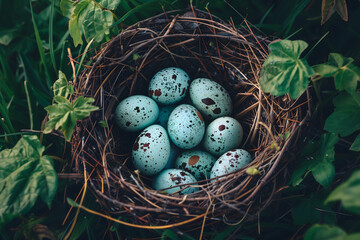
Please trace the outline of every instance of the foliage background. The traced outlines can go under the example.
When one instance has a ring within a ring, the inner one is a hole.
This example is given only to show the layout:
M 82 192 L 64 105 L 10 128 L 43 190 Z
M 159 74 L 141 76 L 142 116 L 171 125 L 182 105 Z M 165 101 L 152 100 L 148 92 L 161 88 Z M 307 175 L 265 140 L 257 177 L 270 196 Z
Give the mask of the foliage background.
M 57 190 L 50 205 L 47 198 L 42 200 L 38 199 L 31 210 L 11 216 L 11 221 L 1 224 L 1 239 L 35 239 L 43 237 L 63 239 L 69 231 L 75 218 L 75 208 L 68 214 L 71 207 L 66 201 L 66 196 L 75 199 L 83 187 L 82 183 L 60 171 L 70 162 L 69 147 L 59 131 L 46 135 L 41 134 L 44 119 L 47 114 L 45 108 L 53 103 L 53 91 L 51 87 L 58 77 L 58 70 L 63 71 L 70 81 L 73 75 L 73 71 L 68 59 L 69 49 L 73 57 L 80 62 L 87 45 L 88 38 L 82 38 L 83 43 L 75 46 L 69 30 L 69 20 L 60 9 L 60 1 L 50 0 L 0 0 L 0 128 L 0 150 L 13 148 L 22 135 L 36 135 L 45 148 L 43 157 L 51 159 L 58 174 Z M 285 189 L 275 204 L 281 207 L 275 212 L 271 207 L 261 215 L 258 222 L 249 222 L 235 226 L 219 226 L 219 232 L 217 237 L 206 231 L 204 237 L 220 239 L 228 238 L 257 239 L 284 239 L 288 238 L 325 239 L 330 236 L 336 236 L 340 239 L 355 237 L 348 234 L 360 232 L 359 207 L 359 191 L 354 190 L 352 197 L 348 202 L 355 202 L 355 206 L 347 207 L 340 190 L 333 191 L 340 183 L 345 182 L 345 191 L 349 186 L 359 189 L 360 173 L 354 171 L 360 167 L 359 152 L 348 150 L 356 137 L 356 133 L 346 137 L 341 136 L 335 147 L 333 161 L 335 168 L 334 180 L 324 188 L 309 174 L 301 184 Z M 307 59 L 310 65 L 321 64 L 327 62 L 329 53 L 340 53 L 344 56 L 353 58 L 355 66 L 360 64 L 360 2 L 353 0 L 347 0 L 348 22 L 343 21 L 338 13 L 334 13 L 322 26 L 322 2 L 318 0 L 255 0 L 251 1 L 221 0 L 205 1 L 200 0 L 191 2 L 201 10 L 207 6 L 211 13 L 225 20 L 231 20 L 239 27 L 245 18 L 264 35 L 276 36 L 280 38 L 299 39 L 306 41 L 311 48 L 325 35 L 324 39 L 317 45 Z M 156 232 L 140 231 L 124 227 L 80 211 L 70 239 L 82 238 L 89 239 L 107 238 L 120 239 L 128 238 L 167 237 L 173 239 L 191 238 L 185 233 L 179 234 L 176 229 Z M 184 9 L 189 6 L 189 1 L 173 0 L 152 1 L 138 0 L 112 1 L 119 5 L 113 11 L 114 21 L 121 20 L 101 41 L 109 40 L 114 35 L 131 24 L 166 10 L 177 9 Z M 308 138 L 313 141 L 307 144 L 308 156 L 313 156 L 310 148 L 326 141 L 323 128 L 328 117 L 334 110 L 333 99 L 338 93 L 331 78 L 326 78 L 314 84 L 314 119 L 311 125 L 312 133 Z M 99 210 L 95 199 L 88 192 L 83 203 L 90 208 Z M 345 0 L 324 1 L 341 6 Z M 334 148 L 331 144 L 324 151 Z M 343 199 L 343 205 L 335 201 Z M 81 71 L 78 64 L 76 72 Z M 324 237 L 323 233 L 331 234 Z M 299 158 L 299 164 L 304 159 Z M 350 181 L 344 181 L 351 176 Z M 323 202 L 329 197 L 328 202 Z M 108 30 L 104 24 L 104 30 Z

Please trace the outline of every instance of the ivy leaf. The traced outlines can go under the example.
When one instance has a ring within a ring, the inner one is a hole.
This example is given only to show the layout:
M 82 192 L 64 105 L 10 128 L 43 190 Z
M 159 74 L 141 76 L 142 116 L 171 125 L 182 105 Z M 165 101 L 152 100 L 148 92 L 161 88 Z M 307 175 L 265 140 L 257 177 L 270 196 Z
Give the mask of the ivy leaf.
M 55 96 L 54 100 L 56 100 L 54 104 L 45 108 L 49 115 L 49 120 L 43 133 L 50 133 L 53 128 L 58 129 L 61 127 L 61 131 L 62 131 L 67 141 L 70 141 L 72 134 L 72 132 L 75 127 L 77 121 L 89 116 L 92 111 L 98 110 L 98 106 L 93 106 L 90 104 L 94 102 L 94 98 L 85 98 L 82 96 L 79 97 L 72 103 L 67 99 L 61 96 Z
M 358 135 L 353 143 L 350 148 L 350 150 L 355 151 L 360 151 L 360 134 L 358 134 Z
M 71 17 L 74 11 L 75 6 L 75 2 L 71 0 L 61 0 L 60 3 L 60 8 L 63 15 L 64 16 L 70 19 L 71 19 Z
M 325 64 L 321 64 L 313 66 L 311 67 L 314 69 L 315 73 L 325 78 L 327 77 L 331 77 L 335 75 L 335 73 L 339 70 L 338 67 L 332 65 L 327 63 L 323 63 Z
M 0 222 L 3 223 L 10 221 L 14 218 L 29 212 L 34 205 L 39 196 L 50 208 L 52 200 L 56 192 L 57 186 L 57 174 L 54 169 L 52 159 L 48 156 L 43 154 L 46 147 L 42 146 L 37 136 L 28 136 L 24 135 L 12 149 L 6 149 L 0 152 Z
M 280 96 L 288 93 L 291 98 L 295 99 L 301 95 L 306 89 L 308 85 L 310 77 L 315 74 L 314 70 L 310 67 L 305 59 L 299 59 L 302 52 L 306 49 L 308 45 L 306 42 L 299 40 L 294 41 L 286 40 L 281 40 L 283 41 L 274 42 L 269 45 L 270 53 L 263 65 L 260 75 L 260 85 L 264 92 L 268 92 L 276 96 Z
M 67 79 L 65 75 L 62 71 L 59 71 L 59 78 L 58 78 L 53 85 L 53 90 L 54 96 L 61 96 L 65 98 L 68 98 L 68 96 L 74 93 L 74 90 L 72 85 L 69 85 Z
M 121 0 L 83 0 L 76 3 L 70 0 L 61 0 L 60 4 L 63 15 L 70 19 L 69 24 L 69 32 L 73 39 L 75 47 L 80 44 L 83 44 L 82 35 L 84 35 L 87 42 L 90 42 L 94 37 L 94 42 L 100 43 L 104 38 L 104 37 L 110 33 L 109 28 L 114 22 L 114 17 L 111 11 L 115 9 L 120 4 Z
M 354 59 L 345 57 L 340 54 L 336 53 L 332 53 L 330 54 L 329 55 L 329 63 L 338 68 L 338 70 L 334 75 L 335 85 L 336 89 L 341 91 L 345 90 L 350 93 L 356 92 L 355 91 L 357 87 L 357 82 L 360 81 L 360 70 L 357 66 L 353 64 Z
M 324 129 L 330 132 L 339 134 L 342 136 L 347 136 L 360 129 L 360 92 L 356 92 L 351 94 L 344 92 L 338 96 L 333 99 L 334 104 L 335 108 L 334 112 L 328 117 L 325 123 Z
M 328 197 L 325 202 L 325 204 L 331 202 L 340 200 L 344 208 L 350 211 L 355 213 L 360 214 L 360 170 L 356 170 L 358 171 L 354 171 L 350 178 L 333 190 Z
M 346 235 L 347 235 L 345 231 L 338 227 L 325 225 L 315 224 L 307 231 L 305 235 L 304 240 L 343 240 Z
M 334 160 L 334 146 L 338 141 L 337 135 L 332 133 L 328 133 L 321 136 L 320 140 L 315 142 L 311 141 L 306 145 L 300 156 L 301 163 L 294 172 L 289 183 L 293 186 L 300 184 L 307 175 L 311 172 L 316 181 L 320 184 L 325 187 L 329 187 L 333 180 L 335 173 L 334 167 L 332 163 Z
M 346 0 L 324 0 L 322 1 L 321 16 L 322 14 L 321 25 L 322 25 L 332 16 L 335 11 L 337 12 L 344 21 L 348 21 L 348 16 Z

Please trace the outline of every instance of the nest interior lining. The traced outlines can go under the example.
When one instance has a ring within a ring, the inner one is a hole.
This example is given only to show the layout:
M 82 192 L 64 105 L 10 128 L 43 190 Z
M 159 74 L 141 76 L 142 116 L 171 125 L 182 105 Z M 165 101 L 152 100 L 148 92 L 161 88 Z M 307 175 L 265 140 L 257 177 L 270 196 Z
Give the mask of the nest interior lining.
M 279 186 L 276 176 L 285 169 L 291 158 L 287 151 L 293 148 L 299 135 L 301 126 L 305 119 L 306 95 L 294 102 L 287 96 L 277 98 L 263 93 L 258 82 L 261 66 L 267 55 L 268 39 L 254 35 L 250 28 L 238 29 L 205 12 L 194 10 L 181 15 L 171 12 L 156 16 L 129 27 L 100 49 L 94 57 L 94 64 L 83 72 L 75 86 L 76 92 L 83 95 L 94 97 L 101 110 L 79 123 L 72 144 L 75 168 L 79 172 L 88 171 L 91 188 L 108 214 L 121 214 L 128 218 L 129 222 L 142 225 L 189 224 L 188 220 L 207 215 L 209 219 L 216 221 L 237 222 L 246 216 L 250 218 L 266 206 Z M 185 70 L 192 79 L 206 77 L 218 82 L 228 90 L 233 100 L 233 115 L 244 127 L 244 138 L 242 148 L 250 151 L 254 159 L 250 165 L 214 182 L 208 181 L 199 181 L 200 191 L 189 195 L 167 195 L 151 189 L 151 179 L 141 176 L 130 167 L 131 147 L 137 135 L 120 131 L 115 124 L 113 113 L 117 104 L 126 97 L 137 94 L 147 95 L 147 87 L 152 76 L 161 69 L 174 66 Z M 245 173 L 249 166 L 255 167 L 261 174 L 251 176 Z M 105 121 L 108 127 L 103 127 L 99 121 Z

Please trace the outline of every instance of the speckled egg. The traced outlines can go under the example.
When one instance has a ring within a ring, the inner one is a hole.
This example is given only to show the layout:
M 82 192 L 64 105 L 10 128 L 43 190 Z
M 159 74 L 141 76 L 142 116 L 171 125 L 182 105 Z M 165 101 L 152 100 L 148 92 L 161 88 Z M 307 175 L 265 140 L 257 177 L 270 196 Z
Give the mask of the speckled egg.
M 212 121 L 208 126 L 204 137 L 203 146 L 205 150 L 215 156 L 219 156 L 226 152 L 239 146 L 242 140 L 243 136 L 243 130 L 241 124 L 235 119 L 231 117 L 221 117 Z
M 154 175 L 160 172 L 166 165 L 170 155 L 170 141 L 167 134 L 166 130 L 162 126 L 158 125 L 151 125 L 142 131 L 134 143 L 132 152 L 133 158 L 133 164 L 135 168 L 139 170 L 141 174 L 146 175 Z
M 180 169 L 182 169 L 190 173 L 198 180 L 208 179 L 210 176 L 211 169 L 214 164 L 216 160 L 217 159 L 210 154 L 206 152 L 199 150 L 190 150 L 180 154 L 176 160 L 175 166 Z
M 124 99 L 118 105 L 116 109 L 115 114 L 116 120 L 120 128 L 127 131 L 139 131 L 154 123 L 158 119 L 159 110 L 158 106 L 154 100 L 146 96 L 140 95 L 135 95 Z
M 219 117 L 230 115 L 232 111 L 232 102 L 229 94 L 226 89 L 216 82 L 206 78 L 198 78 L 192 81 L 189 89 L 189 93 L 191 100 L 193 104 L 203 115 L 205 119 L 212 120 Z
M 157 102 L 160 104 L 167 105 L 176 103 L 182 100 L 185 96 L 189 86 L 190 78 L 186 72 L 179 68 L 174 67 L 170 67 L 162 70 L 156 73 L 151 80 L 149 86 L 149 96 L 153 98 Z
M 176 106 L 174 105 L 168 105 L 170 106 L 165 106 L 161 107 L 159 111 L 159 115 L 157 120 L 156 122 L 162 126 L 166 129 L 167 129 L 167 126 L 168 120 L 172 111 L 174 110 Z
M 163 171 L 158 175 L 153 183 L 153 187 L 157 190 L 160 190 L 171 187 L 175 187 L 170 189 L 163 190 L 165 191 L 169 194 L 171 194 L 180 190 L 185 189 L 180 192 L 182 194 L 189 194 L 198 191 L 198 188 L 192 187 L 188 187 L 185 185 L 176 187 L 174 186 L 185 184 L 193 183 L 197 181 L 195 177 L 189 173 L 185 171 L 178 169 L 168 169 Z
M 183 104 L 176 107 L 171 113 L 168 122 L 168 128 L 167 128 L 170 138 L 175 145 L 183 149 L 189 149 L 194 147 L 198 145 L 201 141 L 204 135 L 205 129 L 205 124 L 201 114 L 196 108 L 187 104 Z
M 226 152 L 223 155 L 219 157 L 212 168 L 210 178 L 214 178 L 232 172 L 241 168 L 248 164 L 252 161 L 250 153 L 245 150 L 241 149 L 237 149 Z

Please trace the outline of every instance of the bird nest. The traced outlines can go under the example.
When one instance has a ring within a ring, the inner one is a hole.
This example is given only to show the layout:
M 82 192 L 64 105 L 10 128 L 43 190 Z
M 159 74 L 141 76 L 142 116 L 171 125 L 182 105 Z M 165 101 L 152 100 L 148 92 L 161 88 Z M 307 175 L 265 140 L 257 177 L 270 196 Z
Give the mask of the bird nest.
M 272 201 L 274 194 L 283 186 L 287 167 L 293 158 L 295 145 L 306 117 L 308 97 L 305 95 L 294 101 L 288 96 L 276 97 L 263 93 L 259 84 L 260 69 L 267 56 L 269 40 L 254 33 L 244 20 L 244 27 L 237 28 L 206 12 L 194 9 L 181 15 L 175 11 L 165 13 L 140 22 L 127 28 L 110 41 L 103 45 L 92 58 L 92 64 L 83 71 L 75 85 L 75 89 L 78 94 L 94 98 L 100 110 L 92 113 L 90 117 L 78 122 L 74 136 L 71 140 L 75 169 L 88 177 L 88 185 L 99 201 L 106 216 L 116 218 L 120 215 L 124 223 L 132 226 L 144 228 L 166 228 L 178 226 L 194 228 L 221 221 L 230 224 L 253 218 Z M 233 117 L 243 125 L 244 137 L 241 147 L 251 153 L 253 160 L 249 165 L 220 179 L 199 181 L 197 184 L 200 190 L 189 195 L 173 194 L 166 194 L 151 187 L 153 179 L 146 177 L 131 167 L 131 149 L 137 134 L 125 133 L 119 129 L 115 122 L 114 112 L 117 105 L 124 98 L 138 94 L 147 95 L 149 82 L 155 73 L 166 67 L 178 67 L 186 71 L 192 79 L 203 77 L 211 79 L 219 83 L 228 90 L 233 102 Z

